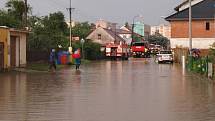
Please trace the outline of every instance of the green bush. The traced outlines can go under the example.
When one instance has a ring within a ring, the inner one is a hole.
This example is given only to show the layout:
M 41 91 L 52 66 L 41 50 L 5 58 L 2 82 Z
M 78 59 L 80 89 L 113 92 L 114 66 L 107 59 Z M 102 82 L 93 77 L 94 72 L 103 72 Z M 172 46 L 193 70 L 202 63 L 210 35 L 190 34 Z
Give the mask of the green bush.
M 89 40 L 90 41 L 86 41 L 84 44 L 84 53 L 85 59 L 91 60 L 95 60 L 100 59 L 102 55 L 100 50 L 101 46 L 100 44 L 92 42 Z M 82 44 L 79 42 L 77 42 L 73 44 L 74 51 L 75 50 L 79 48 L 82 50 Z

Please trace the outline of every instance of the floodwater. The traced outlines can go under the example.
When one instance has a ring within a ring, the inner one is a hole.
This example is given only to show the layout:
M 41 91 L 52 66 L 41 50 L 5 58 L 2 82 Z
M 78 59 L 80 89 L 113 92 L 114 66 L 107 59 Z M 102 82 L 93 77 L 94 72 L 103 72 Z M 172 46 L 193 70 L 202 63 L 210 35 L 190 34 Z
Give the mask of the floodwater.
M 15 72 L 0 74 L 0 121 L 215 121 L 215 89 L 214 85 L 199 77 L 190 74 L 182 70 L 180 66 L 175 64 L 157 64 L 150 60 L 147 61 L 148 63 L 142 59 L 134 59 L 127 61 L 107 61 L 93 62 L 87 65 L 81 65 L 81 71 L 75 71 L 74 67 L 69 67 L 56 73 L 21 73 Z

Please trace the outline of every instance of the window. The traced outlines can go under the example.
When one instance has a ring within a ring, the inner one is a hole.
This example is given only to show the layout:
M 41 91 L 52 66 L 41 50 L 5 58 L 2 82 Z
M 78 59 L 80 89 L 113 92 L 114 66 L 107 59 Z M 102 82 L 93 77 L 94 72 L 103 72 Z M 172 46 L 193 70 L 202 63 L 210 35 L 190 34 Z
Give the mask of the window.
M 125 35 L 123 35 L 123 38 L 127 38 L 127 36 Z
M 135 42 L 134 41 L 133 46 L 145 46 L 145 43 L 139 42 Z
M 206 22 L 206 30 L 210 30 L 210 23 L 208 22 Z
M 98 39 L 101 40 L 101 34 L 98 34 Z

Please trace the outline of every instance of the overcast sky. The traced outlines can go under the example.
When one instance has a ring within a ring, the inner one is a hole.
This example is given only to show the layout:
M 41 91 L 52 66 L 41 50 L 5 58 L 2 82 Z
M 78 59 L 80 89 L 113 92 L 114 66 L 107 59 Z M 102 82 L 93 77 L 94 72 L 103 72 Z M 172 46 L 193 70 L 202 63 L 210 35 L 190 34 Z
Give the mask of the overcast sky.
M 72 16 L 75 20 L 80 21 L 85 21 L 94 22 L 99 19 L 103 19 L 121 24 L 123 24 L 126 22 L 132 23 L 133 17 L 138 15 L 142 15 L 146 24 L 155 25 L 166 22 L 161 18 L 169 15 L 174 12 L 174 7 L 175 7 L 183 1 L 184 0 L 72 0 L 72 5 L 75 9 Z M 69 0 L 28 0 L 29 4 L 33 7 L 33 14 L 36 15 L 40 16 L 47 15 L 51 12 L 62 11 L 68 19 L 69 14 L 67 10 L 65 9 L 69 7 Z M 0 0 L 0 8 L 4 8 L 5 4 L 7 0 Z

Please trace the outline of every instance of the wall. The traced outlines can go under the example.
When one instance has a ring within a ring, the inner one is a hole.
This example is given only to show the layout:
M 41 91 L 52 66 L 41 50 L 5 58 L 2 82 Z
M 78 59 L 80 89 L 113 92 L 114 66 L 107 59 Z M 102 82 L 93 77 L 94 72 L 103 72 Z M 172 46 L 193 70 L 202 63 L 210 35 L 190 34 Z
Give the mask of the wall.
M 8 49 L 9 35 L 9 30 L 6 28 L 0 28 L 0 42 L 3 42 L 4 44 L 4 68 L 7 68 L 9 66 L 8 61 L 9 57 L 8 59 Z
M 211 47 L 209 46 L 212 45 L 215 41 L 215 25 L 213 20 L 207 20 L 209 21 L 203 20 L 195 20 L 197 21 L 192 21 L 192 40 L 193 48 L 207 49 Z M 176 46 L 189 47 L 189 37 L 188 39 L 189 31 L 189 25 L 188 21 L 172 21 L 171 24 L 171 38 L 170 40 L 171 48 L 175 48 Z M 210 30 L 206 30 L 206 22 L 210 22 Z
M 195 48 L 204 49 L 208 49 L 210 48 L 210 44 L 211 45 L 215 42 L 215 38 L 193 38 L 192 41 L 192 47 Z M 176 48 L 178 46 L 184 47 L 188 47 L 189 49 L 189 39 L 187 38 L 171 38 L 170 40 L 171 48 Z
M 192 37 L 195 38 L 214 38 L 215 36 L 215 25 L 213 20 L 207 20 L 209 21 L 203 20 L 199 20 L 197 21 L 192 21 Z M 188 38 L 189 26 L 189 22 L 187 21 L 172 21 L 171 23 L 170 21 L 171 27 L 171 38 Z M 210 29 L 208 32 L 206 29 L 206 22 L 210 22 Z

